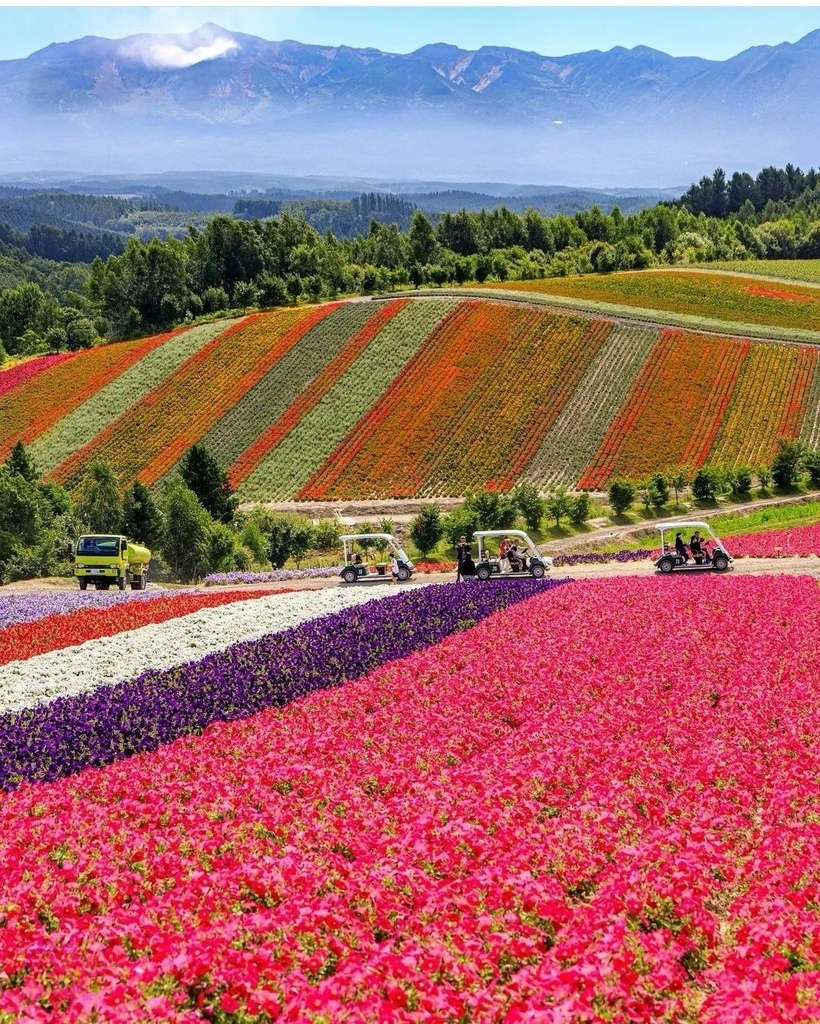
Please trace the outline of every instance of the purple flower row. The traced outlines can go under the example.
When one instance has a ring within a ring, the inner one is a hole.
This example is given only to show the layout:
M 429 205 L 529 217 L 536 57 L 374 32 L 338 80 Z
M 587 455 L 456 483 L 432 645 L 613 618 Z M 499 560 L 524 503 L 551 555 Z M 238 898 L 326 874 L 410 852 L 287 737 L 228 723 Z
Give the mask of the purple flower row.
M 66 614 L 87 608 L 98 608 L 110 606 L 133 600 L 147 600 L 161 596 L 168 597 L 171 592 L 159 588 L 142 591 L 89 591 L 83 592 L 76 590 L 34 594 L 11 594 L 0 597 L 0 631 L 14 624 L 31 622 L 54 615 Z
M 622 563 L 647 559 L 651 557 L 653 552 L 647 549 L 628 550 L 624 549 L 614 553 L 589 552 L 574 554 L 557 554 L 552 559 L 552 566 L 561 567 L 582 564 L 601 564 L 613 561 Z
M 49 781 L 159 747 L 187 734 L 198 734 L 211 723 L 250 716 L 270 706 L 283 705 L 308 694 L 361 676 L 381 665 L 437 643 L 450 634 L 469 627 L 509 605 L 561 585 L 565 580 L 513 579 L 482 587 L 463 587 L 453 584 L 433 585 L 371 601 L 258 640 L 240 643 L 198 661 L 164 671 L 150 671 L 131 681 L 0 716 L 0 789 L 11 789 L 25 781 Z
M 329 567 L 313 568 L 298 570 L 276 570 L 269 572 L 260 572 L 238 571 L 211 574 L 203 578 L 203 582 L 206 586 L 245 583 L 264 583 L 306 579 L 329 578 L 337 575 L 342 571 L 343 565 Z

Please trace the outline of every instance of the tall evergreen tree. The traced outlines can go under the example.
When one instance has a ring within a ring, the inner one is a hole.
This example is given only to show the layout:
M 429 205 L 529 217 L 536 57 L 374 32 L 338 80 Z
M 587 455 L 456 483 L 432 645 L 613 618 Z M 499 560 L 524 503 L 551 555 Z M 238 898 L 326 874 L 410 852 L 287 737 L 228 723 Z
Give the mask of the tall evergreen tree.
M 150 548 L 158 546 L 162 538 L 164 529 L 161 513 L 154 502 L 147 486 L 136 480 L 126 493 L 123 502 L 123 532 L 130 538 Z
M 18 440 L 13 446 L 5 464 L 9 469 L 12 474 L 19 476 L 30 483 L 34 483 L 38 479 L 39 474 L 33 460 L 24 447 L 21 441 Z
M 180 464 L 180 474 L 185 485 L 191 489 L 207 512 L 216 520 L 230 525 L 233 520 L 238 502 L 224 472 L 220 468 L 215 459 L 203 445 L 195 444 L 184 455 Z

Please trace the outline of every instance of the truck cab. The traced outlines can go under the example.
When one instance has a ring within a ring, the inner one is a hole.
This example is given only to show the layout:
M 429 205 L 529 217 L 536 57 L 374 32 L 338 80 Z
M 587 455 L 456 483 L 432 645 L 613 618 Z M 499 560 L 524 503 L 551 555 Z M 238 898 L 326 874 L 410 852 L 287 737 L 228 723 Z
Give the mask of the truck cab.
M 91 580 L 96 590 L 108 590 L 113 582 L 122 591 L 128 583 L 133 591 L 145 589 L 151 552 L 143 546 L 130 541 L 123 535 L 94 534 L 81 536 L 78 540 L 75 549 L 74 574 L 81 590 L 86 590 Z

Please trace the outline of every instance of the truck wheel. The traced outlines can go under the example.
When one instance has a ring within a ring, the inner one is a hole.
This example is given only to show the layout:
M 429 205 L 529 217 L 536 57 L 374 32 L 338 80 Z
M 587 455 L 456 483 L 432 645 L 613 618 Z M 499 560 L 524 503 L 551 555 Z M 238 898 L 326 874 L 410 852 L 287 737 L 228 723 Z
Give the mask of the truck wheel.
M 116 582 L 119 590 L 124 592 L 125 588 L 125 577 L 118 577 Z
M 545 568 L 543 564 L 539 563 L 534 563 L 531 567 L 530 571 L 532 576 L 537 579 L 543 578 L 545 574 Z
M 95 582 L 95 589 L 104 591 L 108 591 L 110 587 L 110 581 L 103 581 Z
M 87 589 L 88 582 L 87 578 L 79 578 L 79 587 L 81 591 L 86 591 Z

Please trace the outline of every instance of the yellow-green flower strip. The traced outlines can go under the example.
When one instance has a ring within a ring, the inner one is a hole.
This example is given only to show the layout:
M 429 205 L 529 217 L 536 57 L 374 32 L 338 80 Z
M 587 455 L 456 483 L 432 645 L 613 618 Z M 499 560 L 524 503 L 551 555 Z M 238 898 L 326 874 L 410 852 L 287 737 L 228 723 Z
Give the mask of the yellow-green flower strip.
M 201 441 L 223 470 L 227 470 L 252 443 L 297 399 L 330 360 L 342 349 L 349 339 L 378 309 L 377 303 L 344 303 L 307 331 L 282 357 L 204 436 Z M 176 465 L 158 483 L 158 488 L 177 471 Z
M 611 332 L 592 361 L 585 375 L 567 402 L 527 468 L 524 476 L 541 486 L 567 485 L 574 486 L 592 457 L 626 398 L 635 379 L 658 337 L 658 331 L 620 326 Z
M 147 394 L 209 341 L 237 321 L 220 321 L 195 327 L 172 337 L 158 348 L 151 351 L 122 374 L 111 381 L 77 408 L 58 421 L 55 425 L 32 441 L 29 450 L 39 471 L 46 475 L 71 455 L 90 441 L 101 431 Z
M 332 453 L 335 448 L 381 395 L 418 349 L 443 316 L 458 304 L 455 300 L 414 301 L 387 323 L 350 368 L 240 486 L 237 493 L 244 501 L 292 497 Z
M 813 380 L 806 408 L 806 413 L 801 431 L 800 437 L 811 450 L 820 448 L 820 361 L 815 368 Z

